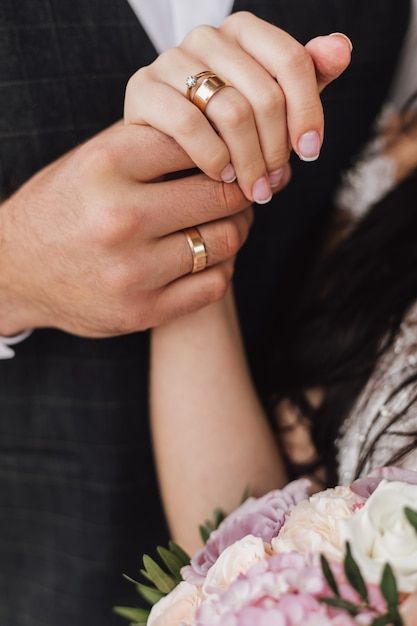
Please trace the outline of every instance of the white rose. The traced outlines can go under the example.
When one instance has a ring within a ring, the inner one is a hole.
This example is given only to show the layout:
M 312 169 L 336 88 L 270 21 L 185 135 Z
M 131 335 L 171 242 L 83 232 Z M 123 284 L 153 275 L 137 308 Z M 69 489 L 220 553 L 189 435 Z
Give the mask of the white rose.
M 343 523 L 342 528 L 343 541 L 350 541 L 352 552 L 366 580 L 372 583 L 379 583 L 384 565 L 388 562 L 393 569 L 396 576 L 399 589 L 404 592 L 417 592 L 417 533 L 405 517 L 404 508 L 409 507 L 417 510 L 417 485 L 394 482 L 382 481 L 361 510 Z
M 344 543 L 341 533 L 341 521 L 352 516 L 356 506 L 363 499 L 355 495 L 348 487 L 338 487 L 314 495 L 307 501 L 303 501 L 295 507 L 276 538 L 272 540 L 273 551 L 277 553 L 293 551 L 304 553 L 308 552 L 323 553 L 328 559 L 342 560 Z
M 197 587 L 186 582 L 181 582 L 173 591 L 154 605 L 148 619 L 147 626 L 192 626 L 197 610 L 201 604 L 202 598 L 201 593 Z
M 230 585 L 240 574 L 245 573 L 254 565 L 266 558 L 265 548 L 262 539 L 249 535 L 225 549 L 216 562 L 208 571 L 205 582 L 203 586 L 203 591 L 208 595 L 226 590 Z

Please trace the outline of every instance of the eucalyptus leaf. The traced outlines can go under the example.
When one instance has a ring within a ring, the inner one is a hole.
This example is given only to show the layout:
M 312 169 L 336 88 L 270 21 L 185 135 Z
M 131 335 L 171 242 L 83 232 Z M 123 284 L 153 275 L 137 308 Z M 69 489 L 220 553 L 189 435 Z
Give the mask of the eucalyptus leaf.
M 141 575 L 145 578 L 150 582 L 152 583 L 154 582 L 152 578 L 147 572 L 146 570 L 142 569 L 140 571 Z
M 177 583 L 181 581 L 181 575 L 180 571 L 182 567 L 182 563 L 178 556 L 177 556 L 169 550 L 161 546 L 157 547 L 157 551 L 162 560 L 168 569 L 174 577 Z
M 349 602 L 337 597 L 332 598 L 320 598 L 320 602 L 321 602 L 333 608 L 341 609 L 347 611 L 354 618 L 359 612 L 359 607 Z
M 143 558 L 144 567 L 147 573 L 151 579 L 158 590 L 165 594 L 169 593 L 171 591 L 175 588 L 177 584 L 175 580 L 165 572 L 162 569 L 150 556 L 146 555 Z
M 398 611 L 399 599 L 399 595 L 395 576 L 391 567 L 388 562 L 384 568 L 383 572 L 380 586 L 382 594 L 386 601 L 390 614 L 396 613 Z
M 338 586 L 332 571 L 329 563 L 325 556 L 322 553 L 321 558 L 321 565 L 323 573 L 329 586 L 333 592 L 336 596 L 340 597 L 340 594 Z
M 174 542 L 170 540 L 169 544 L 169 548 L 172 553 L 178 557 L 182 564 L 182 566 L 186 566 L 190 564 L 191 559 L 189 555 L 179 546 Z
M 226 516 L 224 512 L 220 509 L 216 509 L 214 512 L 214 529 L 217 529 L 224 520 Z
M 113 612 L 118 615 L 129 620 L 134 622 L 136 624 L 141 624 L 146 625 L 150 612 L 149 610 L 141 609 L 140 608 L 120 607 L 117 606 L 113 608 Z
M 417 532 L 417 512 L 412 509 L 408 507 L 407 506 L 404 510 L 405 515 L 410 524 L 412 525 L 416 532 Z
M 356 590 L 361 598 L 367 606 L 369 604 L 368 591 L 365 582 L 358 566 L 352 555 L 350 545 L 347 541 L 346 546 L 346 555 L 344 561 L 344 570 L 347 578 L 352 587 Z
M 161 592 L 154 588 L 139 583 L 137 586 L 137 590 L 140 596 L 145 600 L 152 606 L 165 596 L 166 594 Z
M 204 525 L 200 525 L 199 529 L 200 535 L 201 538 L 204 544 L 206 544 L 211 534 L 211 530 L 206 527 L 208 526 Z
M 392 615 L 388 614 L 379 617 L 373 620 L 370 626 L 386 626 L 391 625 L 393 624 Z
M 141 584 L 137 581 L 126 574 L 123 574 L 123 578 L 124 578 L 129 582 L 134 584 L 135 585 Z

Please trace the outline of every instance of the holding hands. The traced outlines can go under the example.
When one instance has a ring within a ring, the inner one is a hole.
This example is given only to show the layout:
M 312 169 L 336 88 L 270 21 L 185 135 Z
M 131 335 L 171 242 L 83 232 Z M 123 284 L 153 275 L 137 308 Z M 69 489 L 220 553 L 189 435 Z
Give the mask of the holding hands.
M 252 202 L 265 203 L 290 180 L 288 159 L 291 148 L 307 161 L 318 157 L 325 132 L 319 91 L 346 69 L 350 61 L 351 46 L 344 36 L 319 37 L 304 47 L 283 31 L 247 13 L 238 13 L 227 19 L 219 29 L 203 26 L 191 32 L 180 47 L 164 53 L 151 65 L 138 71 L 128 83 L 125 106 L 125 125 L 116 124 L 37 173 L 0 207 L 0 335 L 12 335 L 26 328 L 55 327 L 71 333 L 91 337 L 102 337 L 144 330 L 223 298 L 233 272 L 233 259 L 247 237 L 252 218 L 250 206 Z M 207 70 L 222 77 L 228 84 L 208 101 L 204 113 L 185 97 L 187 76 Z M 193 259 L 183 229 L 198 227 L 207 255 L 208 270 L 194 276 L 186 276 L 193 270 Z M 202 172 L 174 179 L 170 175 L 198 167 Z

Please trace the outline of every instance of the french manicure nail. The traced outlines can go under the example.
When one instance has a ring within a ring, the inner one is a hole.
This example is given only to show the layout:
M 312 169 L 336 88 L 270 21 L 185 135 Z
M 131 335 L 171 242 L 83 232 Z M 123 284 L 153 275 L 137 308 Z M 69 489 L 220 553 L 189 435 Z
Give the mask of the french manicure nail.
M 321 144 L 319 133 L 316 131 L 309 131 L 302 135 L 300 138 L 298 146 L 298 151 L 300 159 L 307 162 L 311 162 L 317 160 L 320 154 Z
M 343 33 L 339 32 L 335 32 L 333 33 L 332 33 L 328 36 L 338 36 L 344 38 L 348 43 L 350 47 L 350 51 L 352 52 L 353 50 L 353 46 L 352 42 L 348 36 Z
M 271 188 L 275 188 L 279 186 L 283 179 L 284 173 L 284 168 L 280 168 L 276 170 L 269 173 L 269 180 L 271 187 Z
M 231 183 L 235 181 L 236 179 L 236 173 L 234 168 L 232 164 L 228 164 L 223 170 L 221 173 L 221 178 L 223 182 L 227 183 Z
M 255 182 L 252 189 L 252 193 L 254 201 L 258 204 L 265 204 L 269 202 L 272 198 L 272 192 L 271 187 L 269 181 L 266 176 L 264 176 Z

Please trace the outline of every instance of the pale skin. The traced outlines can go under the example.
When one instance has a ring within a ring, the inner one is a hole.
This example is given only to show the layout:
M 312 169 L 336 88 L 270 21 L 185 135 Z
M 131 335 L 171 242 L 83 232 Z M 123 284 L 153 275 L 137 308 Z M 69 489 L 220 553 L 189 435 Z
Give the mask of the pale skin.
M 229 513 L 236 507 L 245 488 L 249 487 L 254 496 L 285 485 L 287 478 L 278 446 L 249 374 L 238 326 L 232 289 L 224 299 L 202 310 L 154 330 L 152 334 L 151 401 L 152 431 L 162 495 L 169 524 L 174 538 L 192 553 L 200 546 L 198 527 L 201 522 L 212 517 L 212 511 L 219 506 Z M 417 143 L 412 141 L 417 131 L 417 119 L 414 126 L 386 146 L 385 154 L 394 160 L 397 172 L 396 183 L 401 183 L 417 166 Z M 296 419 L 298 426 L 287 435 L 286 447 L 295 463 L 308 463 L 316 453 L 307 428 Z M 292 423 L 298 414 L 290 402 L 284 401 L 279 406 L 279 421 L 281 425 Z M 403 607 L 408 624 L 417 624 L 417 600 L 414 595 Z M 306 397 L 312 406 L 319 406 L 325 395 L 325 389 L 305 390 Z
M 264 202 L 288 182 L 290 175 L 287 163 L 289 150 L 288 134 L 297 151 L 301 133 L 313 131 L 323 137 L 323 120 L 318 91 L 337 77 L 349 65 L 351 46 L 343 36 L 320 37 L 304 47 L 277 28 L 243 12 L 228 19 L 222 29 L 199 28 L 187 37 L 182 47 L 160 56 L 154 64 L 140 71 L 130 80 L 126 94 L 126 124 L 112 126 L 39 172 L 0 206 L 0 335 L 12 335 L 26 328 L 53 327 L 81 336 L 106 337 L 148 329 L 223 298 L 232 275 L 232 259 L 246 239 L 251 218 L 249 206 L 255 198 L 254 187 L 258 180 L 258 201 Z M 225 51 L 228 46 L 226 78 L 235 78 L 240 87 L 226 87 L 210 104 L 206 113 L 224 132 L 218 136 L 204 115 L 184 98 L 184 76 L 208 64 L 217 69 L 219 61 L 210 48 Z M 202 274 L 188 276 L 193 263 L 182 229 L 198 225 L 205 240 L 210 268 Z M 179 180 L 165 180 L 166 175 L 197 166 L 202 172 Z M 245 40 L 258 41 L 258 57 L 254 48 L 247 52 L 243 47 Z M 253 93 L 265 97 L 259 104 L 250 99 L 249 84 Z M 237 182 L 233 182 L 229 165 L 237 175 Z M 194 54 L 197 42 L 201 57 Z M 273 45 L 265 49 L 264 38 Z

